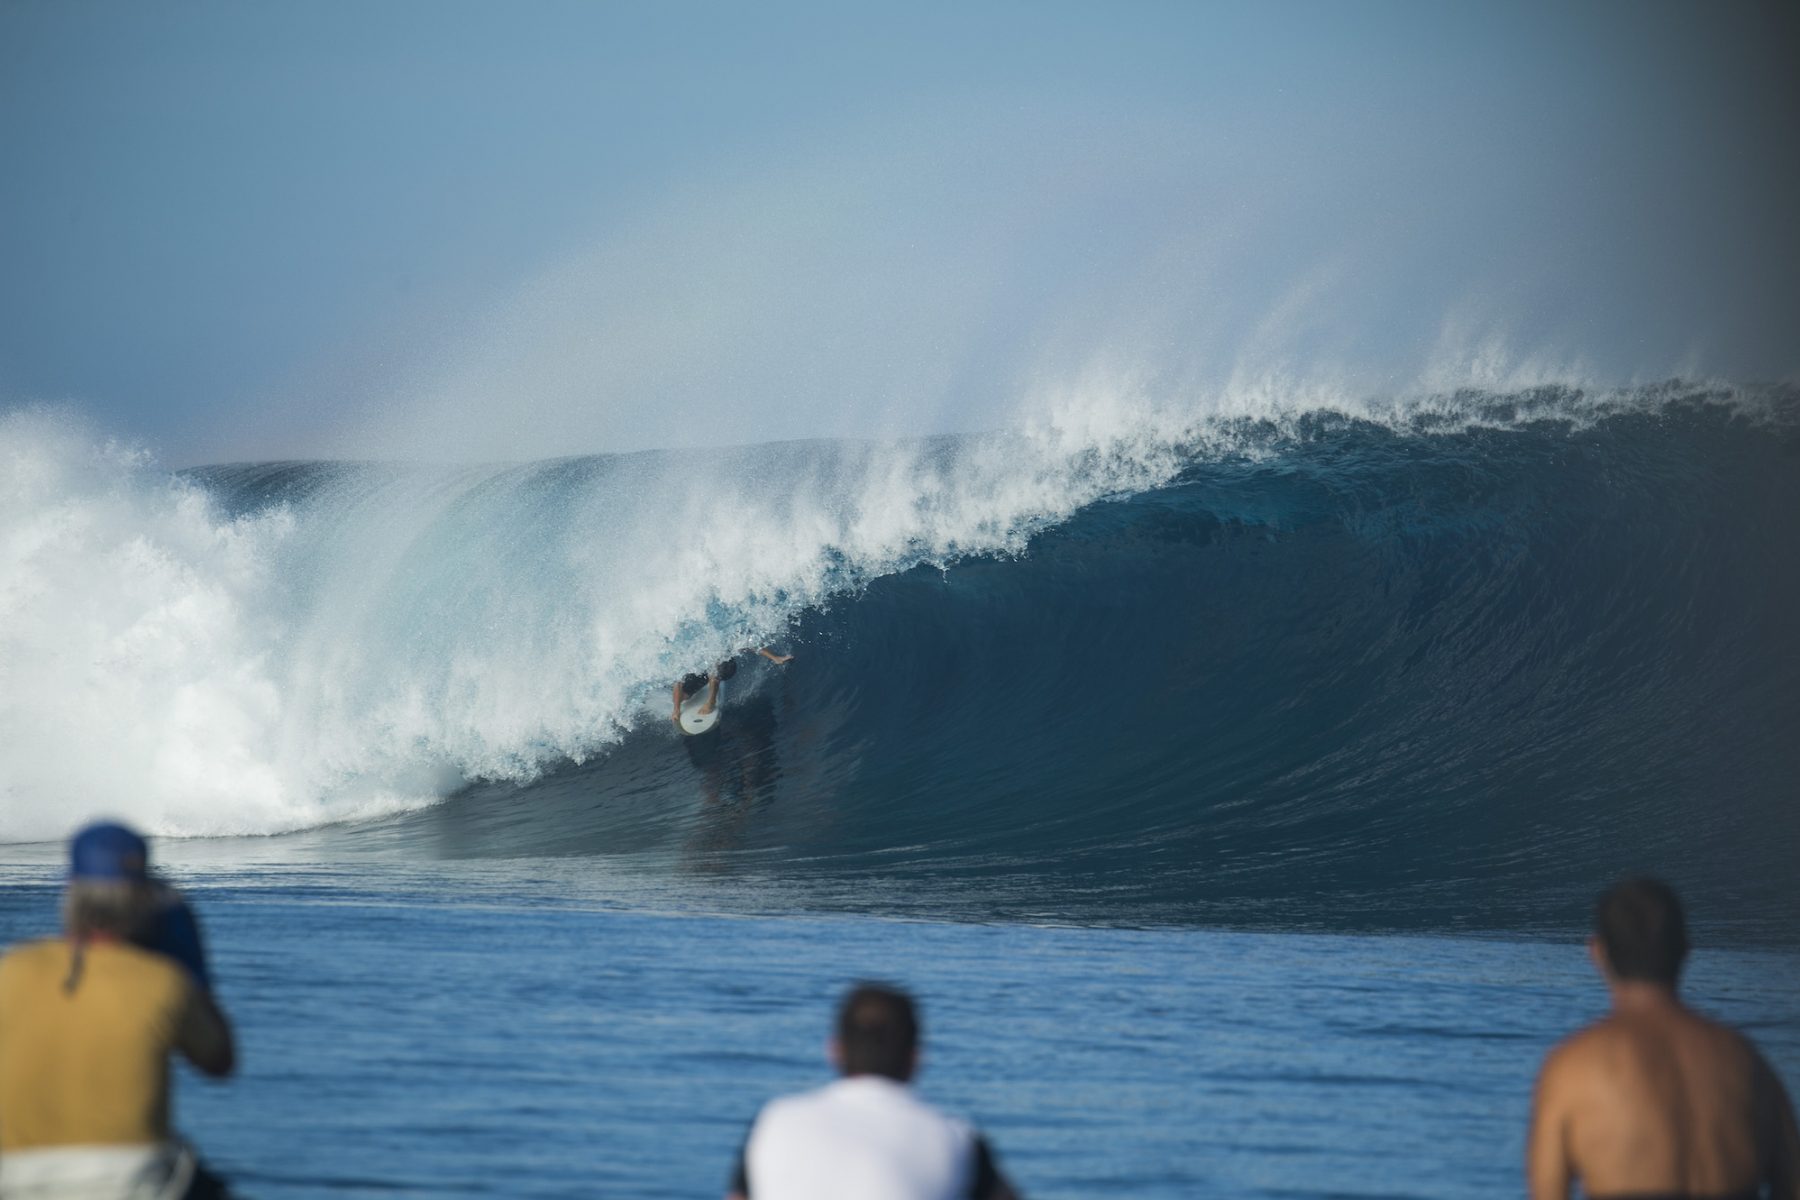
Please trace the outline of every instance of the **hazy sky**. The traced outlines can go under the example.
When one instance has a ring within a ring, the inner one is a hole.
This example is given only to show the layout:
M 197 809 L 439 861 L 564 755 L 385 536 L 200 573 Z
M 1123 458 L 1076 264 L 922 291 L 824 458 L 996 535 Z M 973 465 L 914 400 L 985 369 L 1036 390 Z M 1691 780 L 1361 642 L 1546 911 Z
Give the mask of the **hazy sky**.
M 0 403 L 72 400 L 108 432 L 146 440 L 172 462 L 295 456 L 522 457 L 665 445 L 976 427 L 1101 364 L 1163 387 L 1218 388 L 1269 375 L 1333 379 L 1370 392 L 1567 370 L 1610 381 L 1695 372 L 1751 380 L 1800 372 L 1800 8 L 1791 4 L 1010 4 L 118 3 L 0 1 Z

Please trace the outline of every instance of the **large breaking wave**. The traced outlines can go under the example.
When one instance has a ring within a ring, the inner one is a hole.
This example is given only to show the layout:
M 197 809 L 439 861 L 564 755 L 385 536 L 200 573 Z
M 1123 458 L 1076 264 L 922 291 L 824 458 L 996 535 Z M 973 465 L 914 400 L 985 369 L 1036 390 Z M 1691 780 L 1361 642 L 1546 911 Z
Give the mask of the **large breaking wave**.
M 270 833 L 432 807 L 378 826 L 436 855 L 665 853 L 712 871 L 881 869 L 887 876 L 1061 877 L 1071 889 L 1160 912 L 1228 903 L 1243 911 L 1302 892 L 1336 899 L 1420 888 L 1453 923 L 1461 889 L 1589 888 L 1595 872 L 1658 864 L 1737 888 L 1763 913 L 1792 908 L 1800 717 L 1800 425 L 1792 392 L 1669 386 L 1625 392 L 1456 393 L 1408 403 L 1245 405 L 1196 418 L 1116 399 L 1068 405 L 1036 428 L 898 444 L 809 442 L 450 469 L 347 463 L 257 464 L 169 474 L 49 414 L 15 412 L 0 423 L 0 840 L 54 838 L 91 811 L 121 813 L 169 835 Z M 774 640 L 798 654 L 790 667 L 745 670 L 716 739 L 683 742 L 666 723 L 668 680 L 739 648 Z

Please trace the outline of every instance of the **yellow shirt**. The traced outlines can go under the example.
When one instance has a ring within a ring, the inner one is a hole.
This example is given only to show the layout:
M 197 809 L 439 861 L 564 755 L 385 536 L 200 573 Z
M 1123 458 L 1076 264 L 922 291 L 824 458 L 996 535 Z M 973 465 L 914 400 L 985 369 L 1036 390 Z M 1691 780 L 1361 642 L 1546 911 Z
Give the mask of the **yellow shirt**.
M 69 942 L 59 939 L 23 944 L 0 959 L 0 1152 L 69 1145 L 132 1145 L 159 1142 L 169 1135 L 169 1056 L 172 1049 L 188 1051 L 209 1045 L 223 1032 L 187 972 L 166 956 L 117 942 L 88 942 L 76 988 L 65 991 L 73 951 Z

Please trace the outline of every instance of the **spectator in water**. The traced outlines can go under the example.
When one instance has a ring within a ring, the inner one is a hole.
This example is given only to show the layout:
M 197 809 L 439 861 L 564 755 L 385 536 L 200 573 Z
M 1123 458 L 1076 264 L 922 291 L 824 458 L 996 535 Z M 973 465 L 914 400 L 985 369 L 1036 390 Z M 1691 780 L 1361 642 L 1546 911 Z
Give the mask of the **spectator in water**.
M 698 694 L 702 687 L 708 688 L 708 695 L 700 711 L 703 715 L 711 713 L 717 704 L 719 684 L 734 677 L 737 670 L 735 659 L 727 659 L 716 664 L 709 676 L 691 672 L 676 683 L 673 693 L 673 719 L 678 726 L 681 719 L 681 706 L 685 701 Z M 779 655 L 764 646 L 754 651 L 778 666 L 792 660 L 792 655 Z
M 998 1171 L 986 1141 L 963 1122 L 947 1117 L 916 1097 L 908 1085 L 918 1067 L 919 1028 L 914 1003 L 905 992 L 881 984 L 863 984 L 851 989 L 841 1004 L 830 1055 L 842 1078 L 818 1090 L 770 1101 L 756 1118 L 734 1174 L 728 1200 L 992 1200 L 1016 1200 L 1016 1193 Z
M 170 1125 L 169 1053 L 177 1050 L 205 1074 L 223 1077 L 235 1068 L 231 1026 L 211 995 L 205 958 L 193 914 L 177 893 L 150 877 L 146 842 L 124 826 L 98 823 L 75 836 L 63 906 L 63 936 L 19 945 L 0 959 L 0 1200 L 184 1200 L 224 1197 L 224 1185 L 201 1166 L 191 1149 L 173 1137 Z
M 1755 1198 L 1765 1185 L 1772 1200 L 1800 1199 L 1800 1142 L 1791 1105 L 1778 1078 L 1747 1038 L 1688 1009 L 1676 996 L 1678 979 L 1689 945 L 1680 903 L 1668 885 L 1649 879 L 1629 879 L 1600 896 L 1589 953 L 1611 992 L 1611 1012 L 1554 1049 L 1543 1064 L 1534 1099 L 1528 1151 L 1529 1190 L 1533 1200 L 1565 1200 L 1577 1179 L 1588 1197 Z

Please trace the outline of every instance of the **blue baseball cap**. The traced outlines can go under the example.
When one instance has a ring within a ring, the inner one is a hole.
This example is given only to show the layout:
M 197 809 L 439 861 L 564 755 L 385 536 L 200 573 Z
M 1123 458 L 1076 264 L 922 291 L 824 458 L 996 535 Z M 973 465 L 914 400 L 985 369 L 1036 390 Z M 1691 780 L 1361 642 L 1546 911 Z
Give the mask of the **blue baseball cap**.
M 76 834 L 70 844 L 70 878 L 82 879 L 143 881 L 147 879 L 148 851 L 145 839 L 121 824 L 101 822 L 87 826 Z

